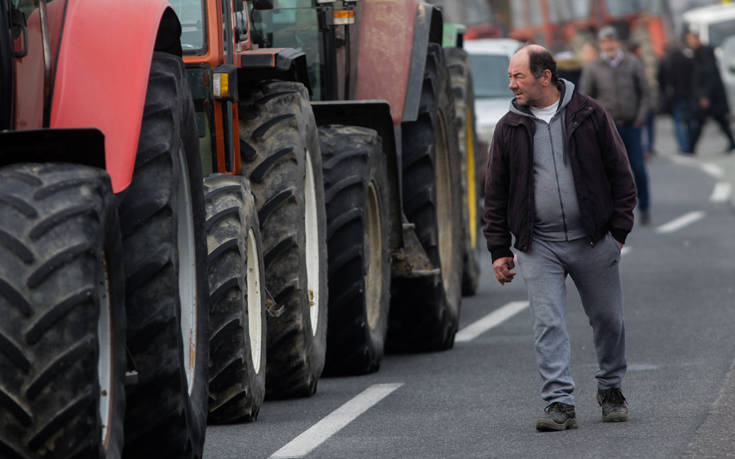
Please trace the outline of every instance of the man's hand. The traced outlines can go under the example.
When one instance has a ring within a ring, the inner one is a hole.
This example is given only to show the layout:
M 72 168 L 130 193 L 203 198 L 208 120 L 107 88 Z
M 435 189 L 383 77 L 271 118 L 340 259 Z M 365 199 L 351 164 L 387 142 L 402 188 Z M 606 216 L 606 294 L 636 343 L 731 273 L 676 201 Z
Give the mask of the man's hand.
M 510 271 L 515 268 L 513 257 L 505 257 L 496 259 L 493 263 L 493 268 L 495 276 L 498 281 L 501 285 L 512 282 L 515 275 L 516 274 Z
M 708 109 L 710 106 L 710 101 L 708 98 L 704 97 L 703 97 L 699 99 L 699 104 L 702 109 Z

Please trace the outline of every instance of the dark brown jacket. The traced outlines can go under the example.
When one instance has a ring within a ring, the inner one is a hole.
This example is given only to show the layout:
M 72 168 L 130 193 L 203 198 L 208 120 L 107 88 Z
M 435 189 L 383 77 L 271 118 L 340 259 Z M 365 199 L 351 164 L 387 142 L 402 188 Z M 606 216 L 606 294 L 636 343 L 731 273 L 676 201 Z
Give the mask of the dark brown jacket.
M 565 138 L 567 154 L 571 164 L 583 227 L 588 240 L 592 246 L 609 232 L 620 242 L 624 242 L 633 225 L 633 212 L 636 202 L 636 190 L 625 148 L 612 120 L 598 102 L 575 91 L 565 113 Z M 484 206 L 484 233 L 493 261 L 502 257 L 511 257 L 511 232 L 515 237 L 515 248 L 524 252 L 530 249 L 534 225 L 533 154 L 534 123 L 531 118 L 508 112 L 496 125 L 489 154 L 486 176 Z

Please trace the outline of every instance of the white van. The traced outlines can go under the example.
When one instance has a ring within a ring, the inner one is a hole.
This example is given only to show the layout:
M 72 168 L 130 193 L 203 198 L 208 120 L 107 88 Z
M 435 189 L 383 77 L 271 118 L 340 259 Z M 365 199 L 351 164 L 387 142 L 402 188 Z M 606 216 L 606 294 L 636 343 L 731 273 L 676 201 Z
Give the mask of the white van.
M 691 31 L 697 33 L 703 44 L 707 44 L 715 48 L 719 48 L 728 36 L 735 35 L 735 4 L 720 4 L 692 9 L 683 13 L 682 18 L 685 31 Z
M 484 147 L 490 145 L 491 140 L 496 123 L 509 109 L 513 94 L 508 88 L 509 82 L 507 71 L 510 59 L 522 43 L 512 39 L 480 39 L 465 41 L 464 48 L 469 54 L 472 68 L 474 83 L 477 134 Z

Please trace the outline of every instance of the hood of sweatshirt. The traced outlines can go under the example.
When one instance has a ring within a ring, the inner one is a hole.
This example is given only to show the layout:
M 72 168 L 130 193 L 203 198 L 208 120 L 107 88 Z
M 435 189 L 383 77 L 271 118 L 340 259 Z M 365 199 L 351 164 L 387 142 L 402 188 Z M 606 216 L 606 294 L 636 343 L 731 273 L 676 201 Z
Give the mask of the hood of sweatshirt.
M 561 102 L 558 107 L 557 112 L 561 111 L 570 103 L 575 87 L 575 85 L 571 82 L 560 77 L 557 86 L 558 90 L 559 88 Z M 535 118 L 533 114 L 532 114 L 528 105 L 521 105 L 517 103 L 516 98 L 513 99 L 510 104 L 510 111 L 517 114 L 524 116 Z

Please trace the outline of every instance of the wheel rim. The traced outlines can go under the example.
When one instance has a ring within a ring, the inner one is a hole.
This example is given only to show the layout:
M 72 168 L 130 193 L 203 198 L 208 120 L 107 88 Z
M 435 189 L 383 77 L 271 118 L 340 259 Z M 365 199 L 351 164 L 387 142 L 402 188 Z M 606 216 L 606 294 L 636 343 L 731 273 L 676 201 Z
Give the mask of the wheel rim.
M 466 123 L 466 170 L 468 217 L 468 228 L 471 246 L 474 249 L 477 245 L 477 199 L 475 161 L 474 141 L 474 135 L 472 123 L 472 113 L 470 107 L 467 107 L 465 115 Z
M 446 139 L 446 121 L 440 112 L 435 148 L 436 155 L 435 160 L 436 203 L 436 213 L 439 241 L 439 254 L 443 286 L 446 292 L 451 286 L 452 275 L 449 271 L 452 267 L 451 259 L 454 249 L 452 220 L 451 186 L 450 169 Z
M 307 282 L 309 306 L 309 312 L 312 334 L 316 335 L 319 323 L 319 268 L 321 264 L 319 249 L 319 232 L 317 214 L 317 207 L 315 183 L 313 168 L 309 153 L 307 150 L 306 159 L 305 188 L 305 251 Z
M 251 228 L 248 233 L 247 256 L 247 302 L 248 326 L 251 356 L 255 373 L 259 373 L 261 362 L 261 342 L 262 338 L 261 303 L 262 299 L 261 294 L 260 276 L 261 274 L 258 259 L 258 252 L 255 238 L 255 234 Z
M 381 230 L 381 220 L 379 210 L 379 202 L 375 184 L 371 181 L 368 188 L 368 200 L 366 208 L 365 235 L 365 250 L 366 272 L 364 278 L 366 293 L 366 310 L 368 323 L 370 330 L 375 330 L 380 319 L 381 308 L 380 302 L 382 294 L 382 260 L 383 244 Z
M 189 394 L 192 394 L 196 364 L 197 336 L 197 320 L 196 267 L 197 263 L 195 249 L 191 187 L 190 187 L 188 167 L 181 152 L 178 156 L 179 176 L 176 199 L 177 219 L 177 245 L 179 256 L 179 285 L 181 328 L 183 347 L 184 366 Z
M 98 374 L 100 389 L 99 407 L 102 432 L 101 437 L 105 452 L 109 448 L 110 434 L 109 427 L 112 409 L 113 389 L 112 385 L 113 375 L 113 335 L 111 314 L 109 273 L 106 260 L 103 259 L 104 277 L 101 281 L 99 286 L 100 300 L 97 335 L 98 341 Z

